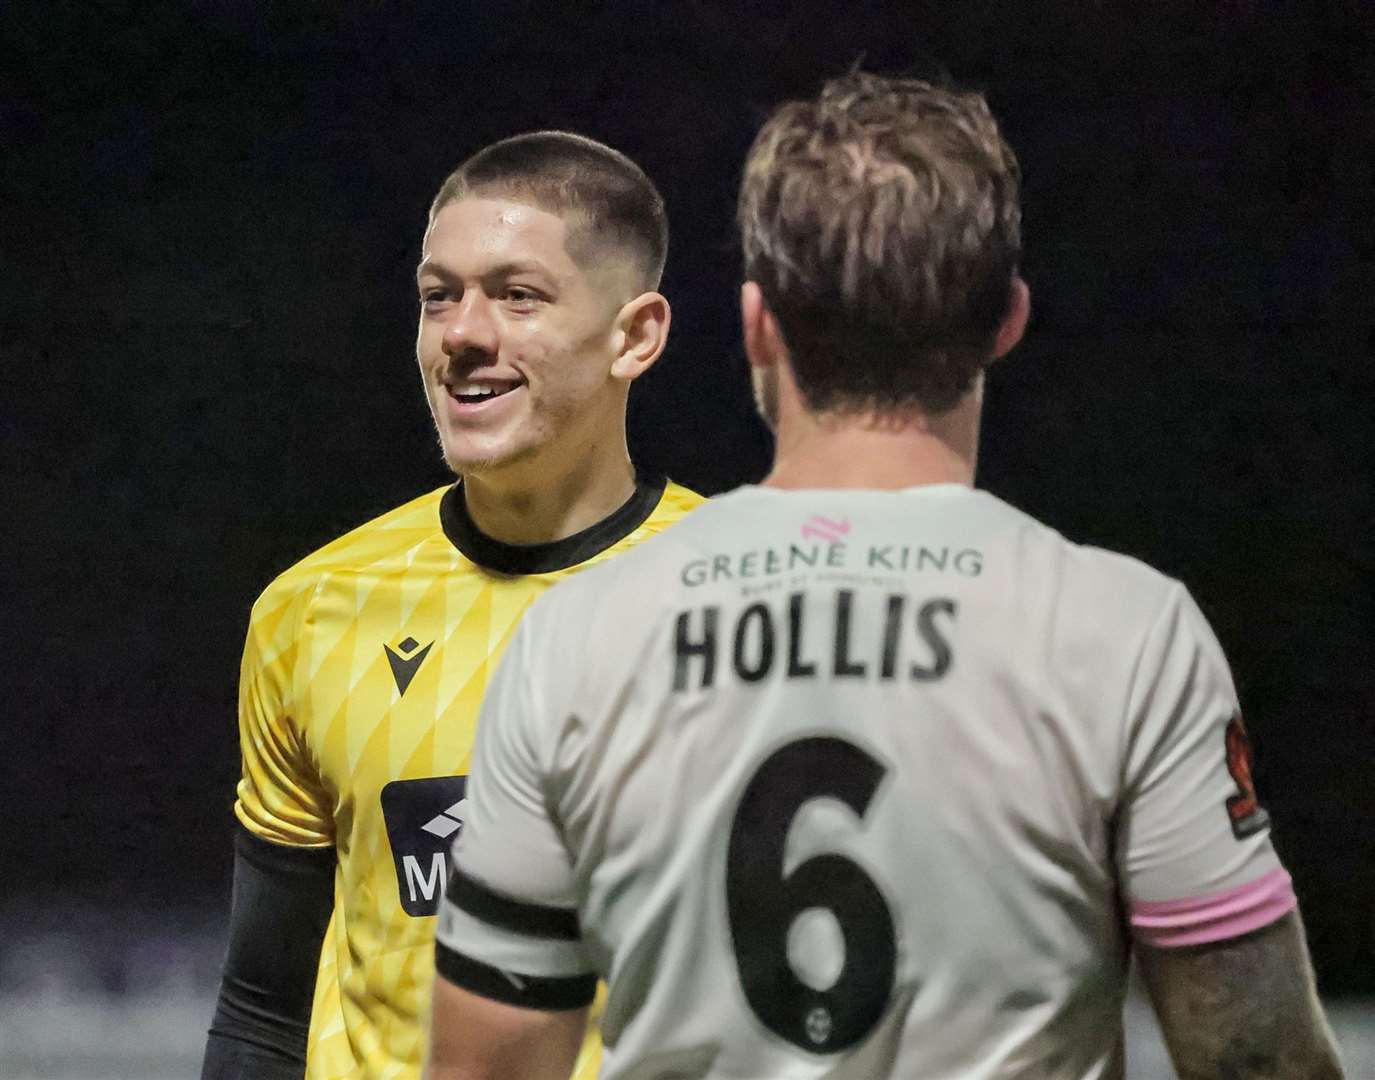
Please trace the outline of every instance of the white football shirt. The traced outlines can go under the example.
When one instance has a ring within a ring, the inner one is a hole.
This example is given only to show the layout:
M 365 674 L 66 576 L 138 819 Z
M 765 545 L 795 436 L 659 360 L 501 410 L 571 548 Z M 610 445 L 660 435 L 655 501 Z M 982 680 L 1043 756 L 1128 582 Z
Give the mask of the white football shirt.
M 1294 907 L 1292 888 L 1273 851 L 1250 778 L 1248 746 L 1227 664 L 1205 620 L 1182 586 L 1132 559 L 1075 544 L 989 494 L 953 484 L 891 492 L 746 488 L 712 501 L 657 538 L 548 592 L 523 619 L 483 704 L 453 878 L 438 922 L 437 967 L 446 978 L 491 997 L 541 1007 L 571 1007 L 590 1000 L 597 975 L 610 983 L 603 1023 L 605 1078 L 1102 1078 L 1122 1075 L 1121 1014 L 1130 937 L 1165 946 L 1224 939 L 1270 923 Z

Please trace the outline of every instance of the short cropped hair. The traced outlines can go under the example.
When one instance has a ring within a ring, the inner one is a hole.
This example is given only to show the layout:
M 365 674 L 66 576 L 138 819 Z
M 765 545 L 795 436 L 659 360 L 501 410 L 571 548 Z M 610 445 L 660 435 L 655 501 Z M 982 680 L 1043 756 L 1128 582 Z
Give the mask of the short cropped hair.
M 430 207 L 430 222 L 447 204 L 473 195 L 499 195 L 528 203 L 569 219 L 569 254 L 583 266 L 597 259 L 610 248 L 622 252 L 639 268 L 644 289 L 657 289 L 667 255 L 668 227 L 663 198 L 644 172 L 627 156 L 595 140 L 569 132 L 539 131 L 506 138 L 473 154 L 447 177 Z
M 906 78 L 889 78 L 858 72 L 828 82 L 816 100 L 788 102 L 777 109 L 758 134 L 746 160 L 738 209 L 746 278 L 757 283 L 788 347 L 796 383 L 811 411 L 894 411 L 916 407 L 933 415 L 947 411 L 969 392 L 978 373 L 990 363 L 998 328 L 1007 311 L 1021 253 L 1018 165 L 981 96 Z

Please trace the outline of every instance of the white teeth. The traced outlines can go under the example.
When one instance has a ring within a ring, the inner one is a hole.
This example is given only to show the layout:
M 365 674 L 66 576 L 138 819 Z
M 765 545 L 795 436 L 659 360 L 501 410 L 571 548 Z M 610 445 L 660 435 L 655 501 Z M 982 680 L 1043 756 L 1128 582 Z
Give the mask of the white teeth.
M 486 398 L 506 392 L 510 387 L 498 388 L 488 384 L 467 383 L 469 384 L 455 384 L 450 388 L 453 394 L 466 397 L 479 397 Z

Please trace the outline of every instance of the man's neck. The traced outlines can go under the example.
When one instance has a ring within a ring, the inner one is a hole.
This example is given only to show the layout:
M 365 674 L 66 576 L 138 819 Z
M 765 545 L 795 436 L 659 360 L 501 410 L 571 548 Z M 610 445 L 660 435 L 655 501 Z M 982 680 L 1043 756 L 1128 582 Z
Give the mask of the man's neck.
M 952 483 L 972 486 L 975 474 L 980 400 L 973 394 L 949 412 L 935 417 L 919 413 L 900 415 L 818 415 L 791 409 L 781 419 L 777 435 L 775 464 L 764 484 L 784 488 L 845 488 L 898 489 L 930 484 Z
M 636 487 L 634 470 L 623 441 L 616 452 L 589 452 L 576 459 L 536 468 L 484 471 L 464 476 L 463 490 L 467 512 L 478 529 L 487 536 L 503 543 L 525 545 L 555 542 L 582 531 L 609 516 L 632 496 Z
M 954 453 L 947 445 L 934 438 L 916 433 L 846 427 L 825 437 L 806 441 L 780 451 L 764 485 L 782 488 L 854 488 L 892 490 L 931 484 L 955 483 L 972 487 L 974 472 L 972 463 Z

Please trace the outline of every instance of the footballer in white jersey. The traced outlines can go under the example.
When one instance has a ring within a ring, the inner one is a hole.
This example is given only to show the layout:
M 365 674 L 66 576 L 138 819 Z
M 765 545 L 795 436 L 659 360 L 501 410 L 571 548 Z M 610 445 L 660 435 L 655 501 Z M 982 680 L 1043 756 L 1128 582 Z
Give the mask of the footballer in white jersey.
M 1121 1021 L 1129 932 L 1153 944 L 1187 944 L 1244 934 L 1291 911 L 1295 898 L 1251 789 L 1236 694 L 1218 644 L 1185 588 L 1134 560 L 1074 544 L 989 494 L 952 483 L 894 492 L 742 490 L 707 504 L 670 532 L 542 597 L 522 623 L 484 704 L 455 876 L 438 922 L 438 968 L 455 983 L 480 987 L 494 970 L 562 1002 L 608 978 L 603 1077 L 835 1078 L 1044 1076 L 1091 1079 L 1122 1076 Z
M 974 485 L 985 367 L 1014 347 L 1028 323 L 1030 290 L 1019 274 L 1018 168 L 981 95 L 857 72 L 828 83 L 816 100 L 779 106 L 747 156 L 738 209 L 745 263 L 741 324 L 759 410 L 776 434 L 774 466 L 763 483 L 708 502 L 660 537 L 545 594 L 522 620 L 480 712 L 465 818 L 437 928 L 431 1080 L 567 1080 L 599 977 L 609 985 L 602 1019 L 604 1080 L 1110 1080 L 1123 1077 L 1122 1007 L 1130 956 L 1135 955 L 1180 1076 L 1258 1080 L 1341 1080 L 1341 1067 L 1316 996 L 1291 880 L 1277 860 L 1251 779 L 1249 744 L 1229 670 L 1214 635 L 1184 587 L 1135 560 L 1076 544 Z

